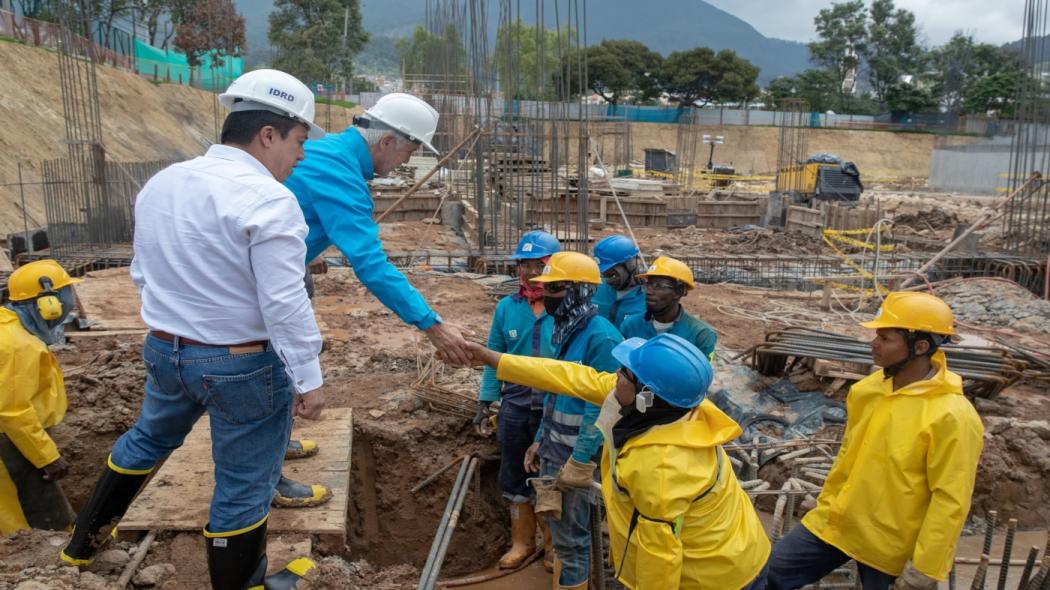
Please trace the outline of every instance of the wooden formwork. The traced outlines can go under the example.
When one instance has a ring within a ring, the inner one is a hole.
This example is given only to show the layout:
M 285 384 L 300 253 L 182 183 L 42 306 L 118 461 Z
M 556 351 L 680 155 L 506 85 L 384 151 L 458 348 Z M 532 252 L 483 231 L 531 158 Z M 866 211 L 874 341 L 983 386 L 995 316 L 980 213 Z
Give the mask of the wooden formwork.
M 864 229 L 872 227 L 880 218 L 881 212 L 878 208 L 864 207 L 848 207 L 835 203 L 822 202 L 813 207 L 791 206 L 787 208 L 787 214 L 785 222 L 785 230 L 798 232 L 819 237 L 824 229 L 843 230 Z
M 421 191 L 409 197 L 383 219 L 388 222 L 418 221 L 440 215 L 439 208 L 443 198 L 441 194 L 435 194 L 436 191 L 429 190 L 425 192 Z M 374 215 L 379 216 L 396 203 L 408 188 L 404 189 L 373 191 Z
M 696 226 L 700 228 L 722 229 L 749 224 L 759 224 L 765 209 L 763 201 L 696 201 L 695 210 L 697 215 Z

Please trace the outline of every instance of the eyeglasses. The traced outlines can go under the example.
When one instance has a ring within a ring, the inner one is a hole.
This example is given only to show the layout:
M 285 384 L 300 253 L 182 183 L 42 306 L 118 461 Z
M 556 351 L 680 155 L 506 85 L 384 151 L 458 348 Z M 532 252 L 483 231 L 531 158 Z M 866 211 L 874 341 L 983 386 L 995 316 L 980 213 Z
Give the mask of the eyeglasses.
M 568 289 L 571 283 L 563 282 L 551 282 L 544 284 L 544 291 L 548 293 L 554 294 L 562 292 Z
M 677 284 L 673 282 L 663 281 L 646 280 L 644 284 L 646 291 L 675 291 L 677 288 Z

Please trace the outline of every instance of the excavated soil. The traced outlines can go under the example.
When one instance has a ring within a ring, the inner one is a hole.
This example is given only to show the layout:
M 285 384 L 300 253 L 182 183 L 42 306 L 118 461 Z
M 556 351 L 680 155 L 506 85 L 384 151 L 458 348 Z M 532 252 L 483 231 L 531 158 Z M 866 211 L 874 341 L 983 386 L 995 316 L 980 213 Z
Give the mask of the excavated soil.
M 355 408 L 351 504 L 346 548 L 314 546 L 321 565 L 310 588 L 403 588 L 415 585 L 455 478 L 455 467 L 415 495 L 410 490 L 428 475 L 459 456 L 473 452 L 481 458 L 481 494 L 469 493 L 442 571 L 442 578 L 465 574 L 490 566 L 509 543 L 506 511 L 497 486 L 498 451 L 494 440 L 474 436 L 467 419 L 439 413 L 413 395 L 418 363 L 429 358 L 430 350 L 416 329 L 408 327 L 367 293 L 349 270 L 335 269 L 318 278 L 315 308 L 327 342 L 322 358 L 329 406 Z M 74 339 L 56 352 L 67 371 L 69 410 L 64 423 L 54 430 L 57 442 L 73 468 L 63 485 L 76 508 L 83 504 L 114 439 L 133 423 L 139 409 L 144 372 L 140 356 L 140 335 Z M 1041 386 L 1021 382 L 1008 389 L 997 400 L 977 402 L 988 432 L 973 503 L 973 531 L 988 510 L 998 510 L 1000 521 L 1017 517 L 1023 528 L 1046 527 L 1050 521 L 1050 403 Z M 684 301 L 689 310 L 711 323 L 719 333 L 720 362 L 760 341 L 764 333 L 798 320 L 861 337 L 867 335 L 846 312 L 818 312 L 819 300 L 808 294 L 775 292 L 728 285 L 701 285 Z M 84 575 L 55 565 L 54 559 L 66 534 L 36 530 L 0 540 L 0 589 L 34 581 L 55 588 L 89 588 L 118 576 L 135 545 L 125 542 L 114 543 L 114 563 L 99 563 Z M 427 272 L 412 272 L 410 278 L 445 318 L 484 338 L 495 302 L 475 275 L 450 276 Z M 171 589 L 200 587 L 206 584 L 201 538 L 193 533 L 160 534 L 140 568 L 170 564 L 176 570 L 155 587 Z M 110 272 L 87 281 L 127 281 L 126 276 Z M 774 463 L 761 474 L 768 479 L 777 479 Z M 465 373 L 447 373 L 444 380 L 464 379 Z

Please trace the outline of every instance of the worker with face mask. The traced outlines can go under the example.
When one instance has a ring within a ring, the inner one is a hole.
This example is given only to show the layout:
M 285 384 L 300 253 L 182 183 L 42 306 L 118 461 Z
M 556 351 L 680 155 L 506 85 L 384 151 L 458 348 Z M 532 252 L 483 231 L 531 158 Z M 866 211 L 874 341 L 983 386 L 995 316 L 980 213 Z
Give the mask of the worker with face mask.
M 646 307 L 645 313 L 629 315 L 620 326 L 620 331 L 624 338 L 638 337 L 647 339 L 663 333 L 675 334 L 690 342 L 711 360 L 718 336 L 709 324 L 689 314 L 681 304 L 681 299 L 696 286 L 692 272 L 683 262 L 667 256 L 659 256 L 645 273 L 639 275 L 644 287 Z
M 536 510 L 544 515 L 551 533 L 555 556 L 553 567 L 556 588 L 581 590 L 587 587 L 590 570 L 590 522 L 592 505 L 597 501 L 592 485 L 602 437 L 595 424 L 600 408 L 581 399 L 562 395 L 547 394 L 543 417 L 536 439 L 525 453 L 525 470 L 531 472 L 538 471 Z M 623 339 L 617 330 L 599 314 L 590 299 L 601 280 L 597 264 L 589 257 L 579 252 L 560 252 L 553 255 L 541 275 L 532 280 L 544 286 L 544 307 L 554 321 L 552 336 L 555 358 L 591 367 L 600 371 L 615 371 L 617 364 L 611 350 Z
M 616 326 L 620 326 L 626 316 L 646 313 L 646 296 L 639 279 L 639 249 L 631 239 L 622 235 L 612 235 L 601 240 L 594 246 L 594 255 L 598 262 L 603 281 L 592 299 L 600 314 Z
M 605 440 L 601 471 L 601 487 L 607 513 L 611 555 L 616 579 L 631 590 L 706 589 L 733 590 L 763 590 L 770 545 L 754 507 L 737 480 L 722 445 L 740 436 L 741 428 L 704 397 L 714 375 L 705 354 L 679 336 L 663 333 L 650 339 L 630 338 L 614 348 L 613 355 L 621 366 L 616 372 L 602 372 L 578 364 L 499 353 L 474 345 L 472 358 L 495 368 L 499 379 L 545 389 L 561 396 L 574 396 L 601 407 L 597 424 Z
M 524 454 L 532 443 L 542 419 L 545 392 L 496 379 L 495 370 L 485 369 L 479 395 L 479 405 L 474 425 L 480 434 L 487 435 L 489 405 L 502 399 L 498 415 L 497 431 L 501 454 L 500 458 L 499 483 L 503 496 L 510 504 L 512 546 L 499 560 L 500 569 L 515 569 L 535 552 L 536 519 L 533 504 L 533 492 L 526 479 L 536 474 L 524 470 Z M 494 350 L 529 356 L 553 357 L 551 338 L 554 320 L 545 310 L 543 284 L 531 281 L 541 274 L 551 256 L 561 250 L 559 241 L 547 232 L 537 230 L 525 233 L 518 242 L 513 258 L 517 263 L 516 272 L 519 283 L 518 293 L 503 298 L 496 307 L 488 338 L 488 347 Z M 553 552 L 550 545 L 550 534 L 544 525 L 545 561 L 553 569 Z
M 983 427 L 977 412 L 963 394 L 961 377 L 949 370 L 941 345 L 954 333 L 952 313 L 948 305 L 932 294 L 913 292 L 892 292 L 886 297 L 875 319 L 862 325 L 877 331 L 871 345 L 873 362 L 882 369 L 852 385 L 847 400 L 847 424 L 840 449 L 815 507 L 775 546 L 770 562 L 769 589 L 790 590 L 814 583 L 850 559 L 856 560 L 863 590 L 935 590 L 951 569 L 958 537 L 968 516 L 983 439 Z
M 67 475 L 69 467 L 47 430 L 63 420 L 67 406 L 62 370 L 48 346 L 64 342 L 64 324 L 75 306 L 74 280 L 55 260 L 41 260 L 21 266 L 10 275 L 8 283 L 9 299 L 0 309 L 0 461 L 0 534 L 8 535 L 18 530 L 34 528 L 60 530 L 67 528 L 72 519 L 70 507 L 57 481 Z

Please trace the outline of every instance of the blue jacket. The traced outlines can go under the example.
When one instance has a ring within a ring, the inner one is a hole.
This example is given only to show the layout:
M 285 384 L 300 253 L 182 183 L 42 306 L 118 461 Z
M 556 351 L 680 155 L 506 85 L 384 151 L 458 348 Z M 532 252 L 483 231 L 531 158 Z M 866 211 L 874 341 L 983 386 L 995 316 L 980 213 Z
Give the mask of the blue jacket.
M 310 262 L 334 243 L 351 264 L 356 275 L 369 291 L 404 321 L 421 329 L 428 329 L 440 319 L 405 276 L 389 262 L 379 239 L 379 227 L 373 220 L 373 203 L 367 181 L 374 177 L 373 165 L 366 142 L 356 129 L 350 128 L 341 133 L 328 135 L 321 139 L 307 141 L 305 145 L 305 159 L 297 165 L 285 183 L 297 198 L 309 230 L 306 240 L 307 250 L 306 262 Z
M 620 326 L 627 315 L 638 314 L 644 314 L 646 310 L 646 305 L 644 289 L 641 285 L 637 285 L 622 298 L 617 300 L 617 291 L 603 281 L 599 286 L 591 301 L 598 307 L 598 314 L 607 319 L 615 326 Z
M 497 305 L 493 318 L 487 344 L 488 348 L 495 351 L 527 356 L 553 358 L 554 352 L 551 342 L 553 327 L 553 318 L 544 311 L 539 317 L 535 316 L 528 301 L 518 293 L 504 298 Z M 540 409 L 543 404 L 544 392 L 520 385 L 497 381 L 494 368 L 485 367 L 479 395 L 481 401 L 497 401 L 502 394 L 505 403 L 511 403 L 519 406 Z
M 715 349 L 717 334 L 709 324 L 691 315 L 682 307 L 679 316 L 667 332 L 681 337 L 692 343 L 707 356 L 711 358 Z M 638 337 L 648 339 L 655 337 L 657 333 L 652 323 L 651 314 L 647 313 L 629 315 L 620 326 L 620 331 L 624 338 Z
M 544 415 L 536 440 L 541 443 L 538 451 L 541 458 L 556 465 L 564 465 L 570 456 L 580 462 L 595 461 L 602 444 L 602 436 L 595 424 L 601 408 L 577 398 L 548 393 L 544 407 Z M 595 316 L 557 348 L 555 358 L 585 365 L 602 372 L 615 372 L 621 367 L 612 355 L 612 349 L 622 341 L 622 337 L 613 325 L 601 316 Z

